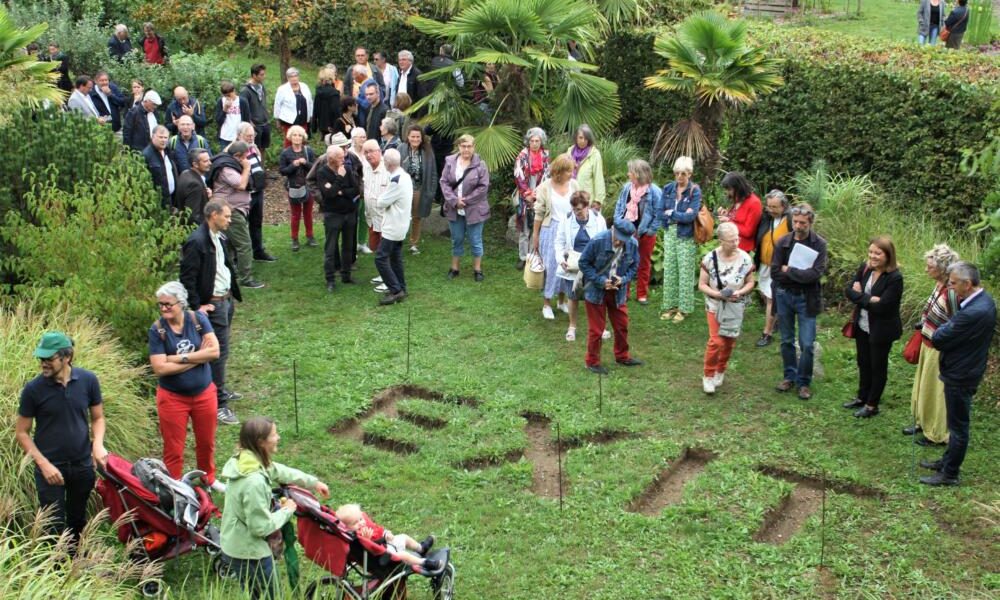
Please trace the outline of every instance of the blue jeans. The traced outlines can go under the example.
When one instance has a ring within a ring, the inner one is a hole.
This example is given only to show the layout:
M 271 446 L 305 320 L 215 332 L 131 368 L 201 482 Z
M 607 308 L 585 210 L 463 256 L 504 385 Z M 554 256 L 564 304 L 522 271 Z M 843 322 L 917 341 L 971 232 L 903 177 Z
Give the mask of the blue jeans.
M 406 291 L 406 285 L 403 266 L 402 251 L 403 241 L 392 241 L 383 237 L 375 255 L 375 265 L 390 293 L 395 294 Z
M 929 32 L 927 36 L 921 35 L 923 34 L 918 34 L 918 43 L 924 45 L 922 44 L 936 45 L 938 38 L 940 32 L 938 27 L 929 28 Z
M 814 347 L 816 336 L 816 317 L 807 315 L 805 294 L 793 294 L 783 288 L 775 286 L 775 300 L 781 337 L 781 352 L 785 380 L 793 381 L 798 387 L 807 386 L 811 383 L 813 373 Z M 795 345 L 796 318 L 798 322 L 798 336 L 800 355 L 797 360 Z
M 449 222 L 452 244 L 452 257 L 460 257 L 464 255 L 464 242 L 467 236 L 471 247 L 471 252 L 473 257 L 482 257 L 484 252 L 483 241 L 483 232 L 484 222 L 473 224 L 467 224 L 465 216 L 457 216 L 455 220 Z
M 945 402 L 947 413 L 947 425 L 949 433 L 949 439 L 947 448 L 942 458 L 942 473 L 949 477 L 957 478 L 966 454 L 969 439 L 971 404 L 977 387 L 962 386 L 945 383 L 944 388 Z
M 223 397 L 226 378 L 226 368 L 229 352 L 229 343 L 231 324 L 234 312 L 234 301 L 230 298 L 225 300 L 210 302 L 216 309 L 207 315 L 219 343 L 220 354 L 218 358 L 210 363 L 213 382 L 216 386 L 218 397 L 218 409 L 228 408 L 227 402 Z
M 243 590 L 249 593 L 251 600 L 256 600 L 262 597 L 272 600 L 277 599 L 277 583 L 274 573 L 274 562 L 271 556 L 260 559 L 242 559 L 230 558 L 230 571 L 235 574 Z

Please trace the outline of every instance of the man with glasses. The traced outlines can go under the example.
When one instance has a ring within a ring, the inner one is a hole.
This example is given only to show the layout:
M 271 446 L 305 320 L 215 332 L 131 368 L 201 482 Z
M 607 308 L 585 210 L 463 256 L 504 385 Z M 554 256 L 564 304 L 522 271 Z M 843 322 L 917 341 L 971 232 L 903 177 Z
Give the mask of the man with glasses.
M 188 305 L 208 316 L 219 343 L 219 357 L 211 363 L 212 378 L 217 390 L 218 400 L 217 418 L 221 424 L 236 425 L 240 422 L 228 405 L 229 400 L 237 400 L 242 396 L 225 389 L 226 367 L 229 351 L 229 336 L 234 310 L 233 300 L 242 301 L 231 249 L 223 232 L 227 230 L 232 218 L 232 210 L 224 201 L 214 200 L 206 204 L 204 210 L 204 221 L 188 238 L 183 244 L 179 279 L 188 292 Z
M 73 342 L 65 333 L 55 331 L 44 333 L 33 355 L 40 360 L 40 375 L 31 380 L 22 390 L 15 429 L 16 440 L 35 464 L 35 479 L 40 508 L 54 506 L 52 527 L 55 535 L 69 528 L 75 544 L 85 526 L 87 501 L 95 483 L 94 461 L 104 466 L 108 454 L 104 447 L 105 423 L 100 385 L 95 373 L 73 366 Z M 34 423 L 34 438 L 30 433 Z
M 813 231 L 814 211 L 809 204 L 803 203 L 791 208 L 792 232 L 777 240 L 772 254 L 771 271 L 773 294 L 781 337 L 781 351 L 784 373 L 783 380 L 775 388 L 780 392 L 786 392 L 797 386 L 799 399 L 808 400 L 813 396 L 810 387 L 813 374 L 814 346 L 816 335 L 816 320 L 822 308 L 820 280 L 827 268 L 827 242 Z M 798 326 L 799 355 L 797 358 L 795 345 L 796 319 Z M 795 247 L 799 245 L 805 247 L 796 254 Z M 792 260 L 794 252 L 797 260 Z
M 996 303 L 981 285 L 979 270 L 971 263 L 960 261 L 948 266 L 948 288 L 954 290 L 960 300 L 959 309 L 948 322 L 938 328 L 932 338 L 932 344 L 940 353 L 940 378 L 943 383 L 949 435 L 948 446 L 942 458 L 936 461 L 921 461 L 921 466 L 938 472 L 932 475 L 920 478 L 921 483 L 933 486 L 958 485 L 960 468 L 966 455 L 969 438 L 971 403 L 985 372 L 992 339 L 996 324 Z

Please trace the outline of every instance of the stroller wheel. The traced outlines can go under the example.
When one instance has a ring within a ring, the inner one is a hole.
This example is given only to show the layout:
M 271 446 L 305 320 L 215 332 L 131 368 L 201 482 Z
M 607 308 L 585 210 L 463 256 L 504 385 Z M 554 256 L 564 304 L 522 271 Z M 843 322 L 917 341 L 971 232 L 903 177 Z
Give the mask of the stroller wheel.
M 211 566 L 213 573 L 221 579 L 234 579 L 237 574 L 230 569 L 230 559 L 219 551 L 213 555 Z
M 453 565 L 449 563 L 441 574 L 431 582 L 434 600 L 453 600 L 454 596 L 454 586 L 455 570 Z
M 141 584 L 141 592 L 143 597 L 150 598 L 158 598 L 162 595 L 163 587 L 162 582 L 158 580 L 150 580 Z
M 306 590 L 305 594 L 305 598 L 312 600 L 336 600 L 353 599 L 358 597 L 353 589 L 345 580 L 335 577 L 323 577 L 323 578 L 310 584 Z

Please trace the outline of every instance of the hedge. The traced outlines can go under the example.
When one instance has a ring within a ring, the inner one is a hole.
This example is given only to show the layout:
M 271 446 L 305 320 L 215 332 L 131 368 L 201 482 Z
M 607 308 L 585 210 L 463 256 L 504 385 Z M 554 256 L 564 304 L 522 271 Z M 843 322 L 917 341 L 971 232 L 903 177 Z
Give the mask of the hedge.
M 730 113 L 724 141 L 725 169 L 744 171 L 759 188 L 788 187 L 795 172 L 808 168 L 815 159 L 826 159 L 832 172 L 869 173 L 895 202 L 936 215 L 942 223 L 967 223 L 975 218 L 990 183 L 984 178 L 962 176 L 959 166 L 964 149 L 985 147 L 990 132 L 1000 128 L 1000 101 L 996 100 L 1000 69 L 1000 59 L 941 48 L 865 39 L 806 28 L 781 27 L 761 22 L 751 22 L 751 40 L 784 60 L 785 86 L 742 111 Z M 653 93 L 642 88 L 641 78 L 659 68 L 663 61 L 652 54 L 653 33 L 617 34 L 606 44 L 601 73 L 618 83 L 623 102 L 622 131 L 632 131 L 643 144 L 650 144 L 661 122 L 687 117 L 691 101 L 680 94 Z

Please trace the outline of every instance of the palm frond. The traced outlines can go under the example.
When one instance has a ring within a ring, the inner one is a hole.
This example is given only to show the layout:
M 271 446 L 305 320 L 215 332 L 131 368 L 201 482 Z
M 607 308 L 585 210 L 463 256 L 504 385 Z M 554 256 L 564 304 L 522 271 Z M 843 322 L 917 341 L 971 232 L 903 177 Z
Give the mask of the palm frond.
M 511 64 L 527 68 L 531 68 L 535 66 L 533 63 L 513 53 L 491 50 L 479 50 L 472 56 L 463 60 L 471 63 L 486 64 L 490 63 L 497 64 Z
M 531 48 L 526 48 L 525 53 L 532 61 L 531 66 L 536 67 L 544 71 L 564 71 L 568 70 L 597 71 L 598 67 L 595 65 L 555 56 L 545 52 Z
M 596 133 L 603 134 L 611 130 L 617 123 L 620 113 L 620 105 L 617 84 L 597 76 L 575 71 L 568 71 L 564 74 L 563 91 L 563 100 L 553 113 L 553 127 L 555 131 L 566 131 L 575 129 L 583 123 L 589 124 Z
M 700 123 L 692 119 L 684 119 L 672 125 L 665 123 L 661 126 L 654 140 L 650 155 L 654 163 L 665 164 L 672 163 L 677 157 L 684 156 L 692 157 L 696 162 L 710 154 L 713 147 Z
M 510 166 L 522 148 L 522 134 L 513 127 L 505 124 L 489 124 L 491 125 L 466 127 L 458 131 L 459 134 L 471 134 L 475 139 L 476 152 L 487 165 L 491 172 L 502 170 Z
M 648 0 L 596 0 L 599 10 L 606 20 L 611 30 L 617 31 L 641 25 L 648 17 L 650 4 Z

